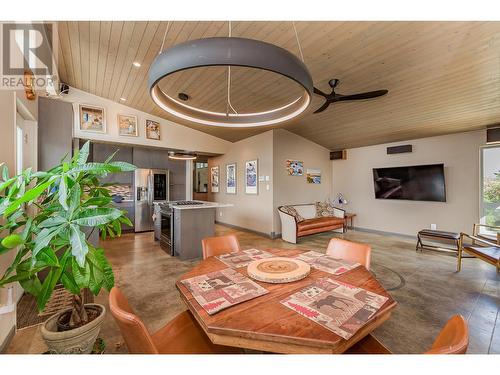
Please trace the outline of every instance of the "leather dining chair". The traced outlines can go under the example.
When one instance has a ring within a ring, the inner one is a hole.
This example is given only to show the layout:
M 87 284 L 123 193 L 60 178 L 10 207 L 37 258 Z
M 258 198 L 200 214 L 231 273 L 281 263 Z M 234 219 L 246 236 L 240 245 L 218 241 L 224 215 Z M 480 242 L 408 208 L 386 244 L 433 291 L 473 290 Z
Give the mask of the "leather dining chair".
M 358 243 L 336 238 L 332 238 L 329 243 L 325 254 L 338 258 L 359 263 L 369 270 L 370 269 L 371 249 L 369 245 Z
M 113 287 L 109 295 L 110 310 L 119 327 L 130 354 L 202 354 L 225 353 L 236 353 L 240 351 L 236 348 L 214 345 L 199 326 L 189 311 L 185 311 L 179 314 L 172 320 L 153 334 L 150 334 L 148 330 L 142 321 L 133 311 L 124 295 L 117 287 Z
M 209 237 L 202 239 L 203 260 L 209 257 L 228 253 L 240 251 L 240 247 L 238 239 L 235 235 L 227 235 L 223 236 Z
M 460 315 L 455 315 L 449 320 L 440 332 L 431 347 L 423 354 L 465 354 L 467 350 L 469 340 L 468 325 L 465 319 Z M 392 354 L 389 350 L 372 335 L 368 335 L 346 351 L 347 354 Z

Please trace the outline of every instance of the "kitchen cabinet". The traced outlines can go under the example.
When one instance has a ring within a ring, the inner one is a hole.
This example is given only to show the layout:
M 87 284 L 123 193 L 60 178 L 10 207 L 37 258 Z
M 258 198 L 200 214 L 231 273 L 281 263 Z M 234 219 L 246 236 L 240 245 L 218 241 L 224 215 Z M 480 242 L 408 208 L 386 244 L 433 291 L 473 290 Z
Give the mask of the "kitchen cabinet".
M 99 143 L 94 142 L 92 149 L 92 158 L 94 162 L 103 162 L 111 155 L 116 152 L 115 156 L 113 157 L 113 161 L 121 161 L 131 163 L 133 162 L 132 147 L 122 146 L 124 145 L 118 145 Z M 100 179 L 104 183 L 111 183 L 131 185 L 133 184 L 133 172 L 122 172 L 110 174 Z

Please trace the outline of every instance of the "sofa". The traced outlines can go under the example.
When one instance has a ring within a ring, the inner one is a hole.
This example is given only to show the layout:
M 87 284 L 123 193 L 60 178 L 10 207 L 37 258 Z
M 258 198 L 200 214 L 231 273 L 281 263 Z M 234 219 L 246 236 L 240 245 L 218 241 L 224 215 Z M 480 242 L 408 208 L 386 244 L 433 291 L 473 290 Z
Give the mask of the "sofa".
M 334 216 L 317 216 L 316 204 L 301 204 L 299 205 L 279 206 L 278 210 L 281 221 L 281 231 L 282 239 L 291 243 L 297 243 L 298 238 L 309 235 L 329 231 L 333 231 L 343 233 L 345 232 L 345 221 L 344 219 L 345 211 L 338 208 L 331 207 L 331 211 Z M 290 208 L 294 209 L 301 219 L 297 220 L 296 216 L 290 213 Z

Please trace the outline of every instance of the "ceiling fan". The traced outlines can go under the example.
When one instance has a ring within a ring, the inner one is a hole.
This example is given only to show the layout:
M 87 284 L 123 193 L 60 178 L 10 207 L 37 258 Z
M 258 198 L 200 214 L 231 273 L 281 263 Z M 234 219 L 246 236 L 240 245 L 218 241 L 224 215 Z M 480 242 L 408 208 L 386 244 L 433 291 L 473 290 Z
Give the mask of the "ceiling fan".
M 362 93 L 349 95 L 337 94 L 335 90 L 340 81 L 339 79 L 332 79 L 328 82 L 332 89 L 330 94 L 325 93 L 315 87 L 314 88 L 314 93 L 318 95 L 323 96 L 326 100 L 324 104 L 313 113 L 318 113 L 323 111 L 328 108 L 329 105 L 335 102 L 342 101 L 356 100 L 360 100 L 369 99 L 377 97 L 382 96 L 388 93 L 388 90 L 379 90 Z

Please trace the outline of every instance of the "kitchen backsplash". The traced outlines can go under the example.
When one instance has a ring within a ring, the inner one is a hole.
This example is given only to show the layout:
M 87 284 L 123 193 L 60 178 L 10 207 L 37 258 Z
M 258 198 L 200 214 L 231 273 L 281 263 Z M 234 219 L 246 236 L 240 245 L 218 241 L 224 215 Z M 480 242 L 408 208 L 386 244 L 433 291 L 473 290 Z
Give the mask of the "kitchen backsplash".
M 111 194 L 121 195 L 124 199 L 131 199 L 133 198 L 132 193 L 132 186 L 128 185 L 122 185 L 118 184 L 116 185 L 108 186 L 108 188 L 111 192 Z

